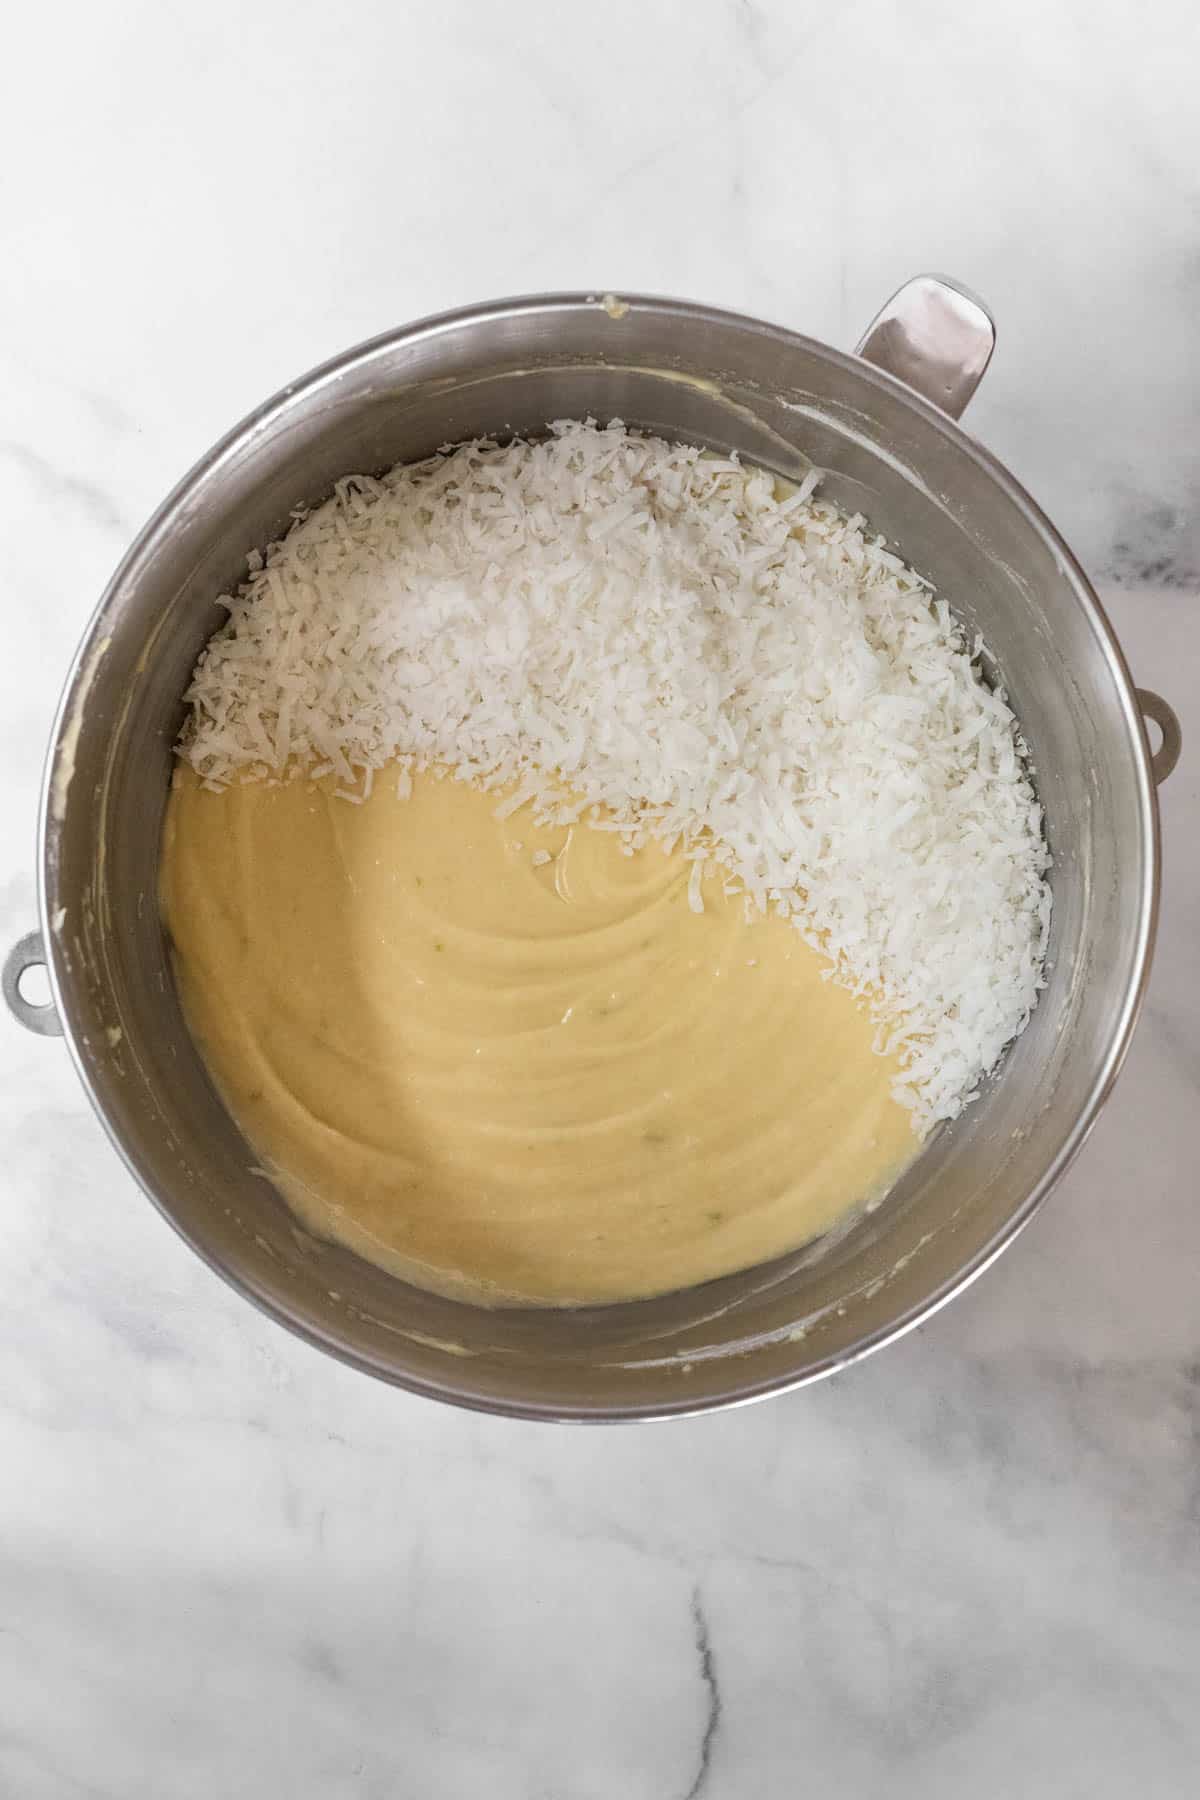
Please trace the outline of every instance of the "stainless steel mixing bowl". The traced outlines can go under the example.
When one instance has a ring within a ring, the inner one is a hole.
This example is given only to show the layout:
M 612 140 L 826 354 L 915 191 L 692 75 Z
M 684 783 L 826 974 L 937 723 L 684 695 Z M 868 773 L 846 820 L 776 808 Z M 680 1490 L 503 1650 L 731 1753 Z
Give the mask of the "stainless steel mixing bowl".
M 547 295 L 466 309 L 392 332 L 338 358 L 285 390 L 239 426 L 184 479 L 143 531 L 106 591 L 75 659 L 52 739 L 40 832 L 41 929 L 14 949 L 4 973 L 11 1008 L 34 1029 L 64 1032 L 84 1084 L 124 1160 L 158 1207 L 209 1265 L 277 1320 L 355 1366 L 423 1394 L 516 1416 L 603 1419 L 684 1414 L 762 1396 L 835 1370 L 920 1321 L 978 1274 L 1031 1216 L 1087 1136 L 1125 1055 L 1148 973 L 1159 883 L 1155 787 L 1179 748 L 1175 717 L 1156 697 L 1137 694 L 1097 597 L 1062 540 L 1017 483 L 953 422 L 986 365 L 993 337 L 987 313 L 960 289 L 926 276 L 902 289 L 852 356 L 756 320 L 676 301 L 630 296 Z M 481 1311 L 410 1287 L 302 1230 L 277 1195 L 214 1091 L 181 1016 L 155 897 L 160 833 L 183 691 L 201 646 L 224 617 L 214 598 L 240 581 L 246 553 L 284 531 L 291 508 L 320 501 L 345 472 L 374 471 L 480 434 L 537 433 L 553 418 L 589 415 L 732 451 L 794 479 L 813 462 L 828 472 L 823 492 L 885 533 L 987 641 L 1030 742 L 1054 860 L 1053 960 L 1039 1009 L 982 1098 L 934 1140 L 884 1205 L 833 1242 L 734 1277 L 654 1301 L 581 1311 Z M 53 1000 L 41 1009 L 21 996 L 20 976 L 45 961 Z M 1164 742 L 1152 758 L 1141 713 L 1157 718 Z

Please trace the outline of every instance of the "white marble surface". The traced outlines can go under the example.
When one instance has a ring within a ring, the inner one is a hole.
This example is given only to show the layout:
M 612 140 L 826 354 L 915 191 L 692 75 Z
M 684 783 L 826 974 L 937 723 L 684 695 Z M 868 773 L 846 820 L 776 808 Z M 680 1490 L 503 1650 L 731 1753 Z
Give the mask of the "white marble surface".
M 730 1416 L 647 1430 L 578 1431 L 490 1422 L 425 1405 L 341 1369 L 260 1318 L 203 1269 L 134 1190 L 85 1105 L 62 1048 L 0 1022 L 0 1791 L 13 1800 L 205 1800 L 266 1794 L 306 1800 L 846 1795 L 1156 1797 L 1192 1793 L 1200 1750 L 1200 428 L 1197 24 L 1190 4 L 733 3 L 325 4 L 64 4 L 8 18 L 0 106 L 0 533 L 8 638 L 0 678 L 0 942 L 34 922 L 34 792 L 65 660 L 106 575 L 144 515 L 194 456 L 249 405 L 324 354 L 390 323 L 469 298 L 555 286 L 640 287 L 745 307 L 845 344 L 901 277 L 943 266 L 986 294 L 1000 321 L 1001 349 L 971 422 L 1042 499 L 1102 584 L 1138 676 L 1180 707 L 1192 749 L 1165 793 L 1166 882 L 1155 986 L 1128 1070 L 1084 1157 L 1038 1221 L 984 1281 L 918 1335 L 821 1388 Z

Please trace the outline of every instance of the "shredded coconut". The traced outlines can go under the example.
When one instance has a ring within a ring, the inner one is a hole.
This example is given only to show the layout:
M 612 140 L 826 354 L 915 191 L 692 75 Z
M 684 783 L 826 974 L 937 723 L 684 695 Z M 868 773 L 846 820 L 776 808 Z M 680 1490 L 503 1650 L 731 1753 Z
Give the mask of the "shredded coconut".
M 412 769 L 445 764 L 460 779 L 515 786 L 502 814 L 533 802 L 540 818 L 588 821 L 622 831 L 631 847 L 652 836 L 693 856 L 688 900 L 702 907 L 701 866 L 719 863 L 753 908 L 775 907 L 831 960 L 831 975 L 870 1004 L 880 1050 L 896 1050 L 902 1069 L 894 1088 L 920 1128 L 956 1115 L 1027 1021 L 1040 987 L 1049 922 L 1048 855 L 1018 727 L 1004 695 L 980 677 L 981 642 L 969 643 L 947 605 L 864 525 L 816 498 L 814 477 L 787 493 L 764 471 L 612 425 L 558 421 L 545 441 L 474 442 L 380 477 L 351 476 L 249 565 L 248 578 L 196 666 L 180 752 L 208 784 L 332 772 L 344 798 L 368 793 L 372 773 L 397 760 L 402 794 Z

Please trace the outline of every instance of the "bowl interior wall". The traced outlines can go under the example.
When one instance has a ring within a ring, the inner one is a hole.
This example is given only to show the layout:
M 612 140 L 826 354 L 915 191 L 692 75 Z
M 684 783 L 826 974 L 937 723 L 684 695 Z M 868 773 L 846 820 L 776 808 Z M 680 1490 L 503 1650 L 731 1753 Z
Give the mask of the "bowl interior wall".
M 57 977 L 80 1059 L 125 1154 L 177 1227 L 219 1269 L 299 1330 L 374 1372 L 453 1398 L 517 1411 L 584 1414 L 683 1410 L 758 1391 L 842 1360 L 927 1305 L 1004 1239 L 1071 1140 L 1137 979 L 1151 852 L 1140 795 L 1135 732 L 1112 651 L 1055 547 L 952 430 L 865 369 L 803 340 L 722 316 L 637 305 L 625 320 L 569 306 L 470 321 L 371 348 L 262 413 L 180 492 L 168 514 L 141 539 L 107 595 L 93 642 L 108 641 L 80 670 L 65 719 L 77 736 L 65 806 L 47 829 L 46 911 L 67 914 L 54 946 Z M 292 508 L 321 501 L 341 474 L 379 470 L 478 434 L 540 433 L 553 418 L 593 416 L 739 453 L 793 479 L 819 464 L 829 498 L 866 516 L 982 636 L 1027 735 L 1055 859 L 1052 967 L 1040 1007 L 981 1099 L 937 1135 L 882 1208 L 825 1248 L 660 1300 L 579 1312 L 483 1312 L 412 1288 L 303 1230 L 282 1203 L 212 1089 L 179 1010 L 155 897 L 159 838 L 183 691 L 200 648 L 225 615 L 215 600 L 241 580 L 246 553 L 285 530 Z

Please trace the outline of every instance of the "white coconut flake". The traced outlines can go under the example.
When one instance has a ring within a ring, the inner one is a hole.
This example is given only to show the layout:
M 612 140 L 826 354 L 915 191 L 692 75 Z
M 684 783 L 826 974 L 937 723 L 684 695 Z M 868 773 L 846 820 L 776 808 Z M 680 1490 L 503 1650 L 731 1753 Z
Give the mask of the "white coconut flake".
M 351 477 L 248 565 L 250 575 L 196 666 L 180 750 L 206 784 L 334 772 L 342 798 L 362 800 L 373 772 L 401 758 L 400 792 L 412 770 L 437 765 L 490 788 L 516 783 L 499 816 L 531 802 L 539 819 L 566 824 L 599 807 L 631 848 L 654 837 L 719 866 L 754 909 L 774 905 L 831 959 L 833 976 L 869 1003 L 881 1048 L 896 1052 L 903 1070 L 894 1088 L 920 1128 L 956 1114 L 1028 1019 L 1041 985 L 1050 911 L 1042 821 L 1012 709 L 978 672 L 984 645 L 969 642 L 944 600 L 864 526 L 816 498 L 814 477 L 787 493 L 766 472 L 612 425 L 561 421 L 544 442 L 475 442 L 375 478 Z M 692 862 L 688 900 L 703 904 L 698 860 Z

